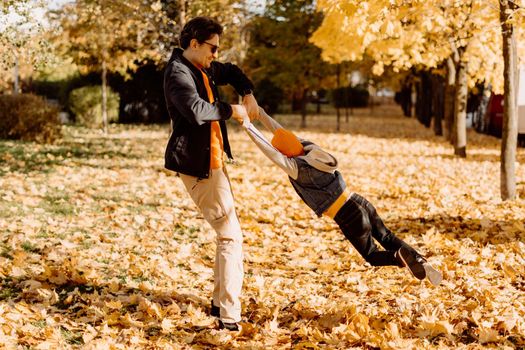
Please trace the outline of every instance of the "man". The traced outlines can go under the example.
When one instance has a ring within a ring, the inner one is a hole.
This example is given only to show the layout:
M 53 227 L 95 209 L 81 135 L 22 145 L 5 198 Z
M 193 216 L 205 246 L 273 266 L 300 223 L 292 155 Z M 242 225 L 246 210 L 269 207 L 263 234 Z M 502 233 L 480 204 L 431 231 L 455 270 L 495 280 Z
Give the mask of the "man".
M 206 220 L 217 233 L 217 242 L 214 270 L 214 286 L 211 309 L 211 314 L 219 318 L 220 329 L 239 330 L 241 307 L 239 299 L 243 281 L 242 234 L 238 218 L 235 211 L 234 202 L 230 184 L 224 165 L 224 152 L 232 159 L 225 121 L 231 117 L 241 122 L 246 117 L 256 118 L 258 114 L 258 105 L 252 93 L 253 84 L 237 66 L 229 63 L 223 64 L 216 61 L 222 26 L 211 18 L 198 17 L 189 21 L 184 27 L 180 36 L 180 47 L 174 50 L 166 69 L 164 79 L 164 93 L 173 128 L 165 153 L 165 168 L 178 172 L 186 189 Z M 220 101 L 216 85 L 232 85 L 243 98 L 243 105 L 233 105 Z

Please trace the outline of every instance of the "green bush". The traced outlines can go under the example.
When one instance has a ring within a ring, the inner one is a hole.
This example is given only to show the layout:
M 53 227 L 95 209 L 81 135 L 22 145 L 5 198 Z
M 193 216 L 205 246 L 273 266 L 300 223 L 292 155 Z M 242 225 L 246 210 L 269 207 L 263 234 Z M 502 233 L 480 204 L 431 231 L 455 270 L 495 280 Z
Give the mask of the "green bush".
M 48 80 L 43 77 L 32 81 L 28 88 L 30 92 L 40 96 L 44 96 L 49 99 L 54 99 L 59 101 L 60 105 L 68 111 L 69 111 L 68 102 L 69 95 L 72 90 L 85 86 L 98 85 L 100 84 L 100 74 L 95 72 L 96 73 L 90 73 L 86 75 L 81 75 L 75 74 L 59 80 Z
M 0 138 L 30 141 L 35 141 L 41 143 L 52 143 L 61 137 L 61 125 L 58 114 L 59 112 L 58 108 L 48 103 L 42 98 L 38 96 L 30 94 L 19 94 L 15 95 L 0 95 Z
M 103 125 L 102 114 L 102 92 L 100 86 L 87 86 L 71 91 L 68 101 L 70 110 L 74 113 L 76 122 L 87 127 L 99 127 Z M 119 104 L 120 99 L 118 94 L 114 92 L 108 87 L 107 90 L 107 104 L 108 122 L 113 122 L 118 120 Z
M 254 94 L 257 99 L 258 104 L 270 115 L 275 114 L 278 110 L 279 105 L 280 105 L 284 98 L 284 93 L 282 89 L 274 83 L 268 79 L 264 79 L 259 82 L 256 85 Z
M 335 108 L 352 107 L 364 107 L 368 106 L 369 98 L 369 93 L 366 87 L 361 85 L 358 85 L 354 87 L 349 86 L 336 89 L 332 90 L 332 98 Z

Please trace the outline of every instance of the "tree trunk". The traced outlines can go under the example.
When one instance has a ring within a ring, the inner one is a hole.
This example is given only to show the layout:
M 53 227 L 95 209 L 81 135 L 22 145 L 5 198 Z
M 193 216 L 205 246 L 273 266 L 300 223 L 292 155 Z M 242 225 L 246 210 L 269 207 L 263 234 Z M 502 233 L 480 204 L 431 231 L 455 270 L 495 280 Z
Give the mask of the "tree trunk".
M 182 30 L 186 23 L 186 13 L 187 5 L 186 0 L 179 0 L 179 24 L 180 28 L 179 32 L 182 31 Z M 169 134 L 171 135 L 173 131 L 173 119 L 172 121 L 170 117 Z
M 14 86 L 13 87 L 13 94 L 17 95 L 20 91 L 19 82 L 19 62 L 18 57 L 15 57 L 15 65 L 13 69 Z
M 436 136 L 443 136 L 443 129 L 442 125 L 444 101 L 443 102 L 445 84 L 444 86 L 443 82 L 443 78 L 441 76 L 433 74 L 431 79 L 433 87 L 432 88 L 433 93 L 432 104 L 432 111 L 434 122 L 433 126 L 434 128 L 434 132 Z
M 453 143 L 454 136 L 453 131 L 455 103 L 454 98 L 455 94 L 456 76 L 456 68 L 452 58 L 450 56 L 447 60 L 447 75 L 445 88 L 444 105 L 445 139 L 452 143 Z
M 342 70 L 340 73 L 345 77 L 344 79 L 344 83 L 345 87 L 343 89 L 343 99 L 345 115 L 345 122 L 348 123 L 349 119 L 349 112 L 348 114 L 349 105 L 348 90 L 350 86 L 350 83 L 348 82 L 347 75 L 345 70 L 345 66 L 342 66 Z M 338 82 L 339 87 L 340 86 L 340 82 Z M 340 79 L 339 75 L 337 79 Z
M 466 134 L 466 109 L 468 94 L 467 67 L 467 63 L 461 60 L 458 67 L 457 72 L 456 83 L 455 114 L 454 133 L 455 131 L 454 154 L 460 157 L 466 158 L 467 135 Z
M 340 114 L 340 110 L 337 106 L 336 108 L 336 131 L 340 132 L 340 119 L 341 115 Z
M 349 107 L 348 94 L 347 87 L 345 87 L 344 92 L 345 114 L 345 122 L 348 123 L 349 119 L 349 115 L 348 111 Z
M 423 123 L 423 110 L 422 106 L 424 105 L 424 98 L 426 94 L 423 93 L 422 82 L 422 74 L 421 72 L 417 72 L 416 81 L 414 85 L 414 88 L 416 92 L 415 109 L 414 107 L 415 115 L 416 119 L 421 123 Z
M 410 117 L 411 105 L 411 84 L 408 79 L 405 79 L 402 86 L 400 94 L 400 102 L 403 113 L 405 117 Z
M 179 0 L 179 21 L 181 29 L 182 31 L 182 29 L 186 23 L 186 9 L 187 7 L 186 0 Z
M 345 112 L 345 122 L 348 123 L 349 119 L 349 115 L 348 111 L 349 107 L 349 101 L 348 94 L 349 84 L 347 81 L 347 79 L 345 79 L 346 82 L 343 91 L 344 108 Z
M 372 87 L 372 89 L 369 85 L 368 89 L 370 93 L 369 96 L 369 100 L 370 114 L 372 114 L 373 116 L 374 110 L 374 101 L 375 91 L 375 87 Z
M 509 22 L 509 15 L 506 11 L 514 8 L 509 0 L 500 0 L 500 19 L 503 43 L 504 75 L 504 100 L 503 123 L 501 148 L 500 181 L 500 189 L 502 200 L 514 200 L 516 196 L 515 162 L 516 158 L 518 117 L 517 114 L 517 60 L 516 37 L 513 24 Z
M 413 80 L 411 84 L 410 97 L 410 117 L 414 117 L 416 116 L 417 100 L 417 91 L 416 89 L 417 85 Z
M 294 91 L 292 95 L 291 106 L 291 111 L 292 113 L 296 112 L 300 112 L 302 107 L 302 101 L 301 96 L 302 92 Z
M 420 98 L 423 103 L 421 107 L 421 114 L 422 122 L 425 127 L 430 128 L 431 124 L 432 114 L 432 98 L 435 93 L 432 89 L 434 87 L 432 86 L 430 73 L 424 71 L 421 75 L 421 85 L 422 89 Z
M 102 117 L 104 130 L 104 134 L 107 134 L 108 130 L 108 126 L 107 105 L 107 70 L 106 63 L 105 59 L 103 59 L 102 64 Z
M 306 125 L 307 107 L 307 95 L 308 89 L 304 89 L 303 92 L 301 100 L 301 118 L 302 116 L 301 123 L 301 128 L 306 128 L 307 124 Z
M 433 95 L 432 88 L 428 72 L 424 71 L 420 71 L 418 74 L 418 80 L 416 86 L 417 95 L 416 106 L 416 117 L 425 127 L 429 128 L 431 124 L 432 108 L 432 99 Z
M 483 133 L 488 133 L 489 120 L 489 116 L 487 112 L 489 105 L 492 90 L 490 84 L 489 87 L 484 88 L 484 91 L 478 111 L 478 116 L 477 116 L 479 124 L 477 131 Z
M 335 101 L 336 111 L 336 118 L 337 116 L 336 123 L 336 131 L 340 131 L 340 111 L 338 101 Z M 337 91 L 340 91 L 340 64 L 338 64 L 336 68 L 336 87 Z

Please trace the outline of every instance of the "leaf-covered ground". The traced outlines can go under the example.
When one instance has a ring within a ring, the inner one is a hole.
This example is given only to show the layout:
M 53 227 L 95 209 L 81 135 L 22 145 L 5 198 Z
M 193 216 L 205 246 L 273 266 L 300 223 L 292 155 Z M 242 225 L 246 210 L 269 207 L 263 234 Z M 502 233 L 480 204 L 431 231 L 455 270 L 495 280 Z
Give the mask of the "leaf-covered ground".
M 525 201 L 502 202 L 499 198 L 499 139 L 469 132 L 468 159 L 453 158 L 450 146 L 414 120 L 402 117 L 394 107 L 358 112 L 335 134 L 335 116 L 310 117 L 307 130 L 299 130 L 299 118 L 281 117 L 281 122 L 332 152 L 339 160 L 341 169 L 351 189 L 370 199 L 391 229 L 422 252 L 444 275 L 444 282 L 438 287 L 414 279 L 406 270 L 392 267 L 372 268 L 363 262 L 331 220 L 316 217 L 296 196 L 284 175 L 260 154 L 244 133 L 233 127 L 230 136 L 237 162 L 228 166 L 244 233 L 245 277 L 242 301 L 246 322 L 240 335 L 217 330 L 216 320 L 207 315 L 212 285 L 214 235 L 194 206 L 176 175 L 163 169 L 163 151 L 168 134 L 167 127 L 117 126 L 106 138 L 92 129 L 68 128 L 66 140 L 52 147 L 9 141 L 0 141 L 0 349 L 136 349 L 230 349 L 334 349 L 363 348 L 430 349 L 525 348 Z M 518 152 L 517 190 L 525 198 L 525 149 Z

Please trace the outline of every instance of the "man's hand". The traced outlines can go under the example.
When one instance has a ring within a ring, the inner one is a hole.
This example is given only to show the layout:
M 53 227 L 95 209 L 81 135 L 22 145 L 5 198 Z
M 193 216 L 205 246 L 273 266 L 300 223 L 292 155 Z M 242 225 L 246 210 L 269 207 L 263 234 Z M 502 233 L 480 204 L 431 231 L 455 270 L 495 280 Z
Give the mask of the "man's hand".
M 246 109 L 244 105 L 241 105 L 237 104 L 235 105 L 231 105 L 232 109 L 232 118 L 234 119 L 242 125 L 245 125 L 247 122 L 249 125 L 250 119 Z
M 242 105 L 246 107 L 246 110 L 251 121 L 256 120 L 259 118 L 259 107 L 255 98 L 252 94 L 248 94 L 243 97 Z

